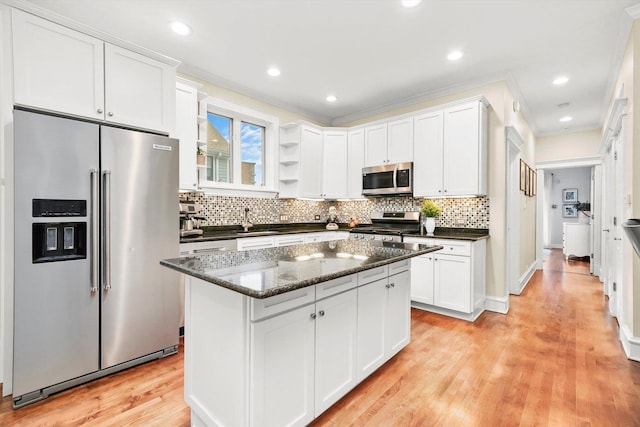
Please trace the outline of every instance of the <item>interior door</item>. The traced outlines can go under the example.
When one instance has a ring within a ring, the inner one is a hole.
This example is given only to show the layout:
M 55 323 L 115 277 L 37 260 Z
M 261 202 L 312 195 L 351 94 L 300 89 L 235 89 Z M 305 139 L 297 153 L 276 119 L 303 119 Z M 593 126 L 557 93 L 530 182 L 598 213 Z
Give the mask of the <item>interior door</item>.
M 613 287 L 614 301 L 610 301 L 610 310 L 614 311 L 620 324 L 623 319 L 623 306 L 624 294 L 623 290 L 624 286 L 623 279 L 623 244 L 622 246 L 623 232 L 622 226 L 623 218 L 623 196 L 624 192 L 623 175 L 623 156 L 622 131 L 616 137 L 614 144 L 615 151 L 613 158 L 615 174 L 615 190 L 613 193 L 614 218 L 610 228 L 613 242 Z
M 145 133 L 103 126 L 101 132 L 102 206 L 103 252 L 101 330 L 101 367 L 105 368 L 173 346 L 178 344 L 179 304 L 179 276 L 159 265 L 159 260 L 177 257 L 179 252 L 179 215 L 177 203 L 178 187 L 178 140 Z
M 94 242 L 92 234 L 92 179 L 98 179 L 91 171 L 98 168 L 98 125 L 23 111 L 14 111 L 15 163 L 15 236 L 14 341 L 13 389 L 14 398 L 33 391 L 87 374 L 98 370 L 98 320 L 99 299 L 97 290 L 93 290 L 92 274 L 96 259 L 91 250 Z M 40 226 L 47 230 L 46 250 L 38 255 L 46 255 L 36 258 L 35 253 L 42 245 L 37 243 Z M 34 201 L 38 199 L 54 199 L 54 204 L 34 214 Z M 69 200 L 77 206 L 85 204 L 84 214 L 69 215 Z M 74 252 L 69 246 L 80 247 L 84 245 L 85 255 L 66 255 L 60 251 Z M 67 241 L 56 231 L 56 227 L 66 235 L 68 227 L 78 240 Z M 85 232 L 81 234 L 81 227 L 74 229 L 72 224 L 84 224 Z

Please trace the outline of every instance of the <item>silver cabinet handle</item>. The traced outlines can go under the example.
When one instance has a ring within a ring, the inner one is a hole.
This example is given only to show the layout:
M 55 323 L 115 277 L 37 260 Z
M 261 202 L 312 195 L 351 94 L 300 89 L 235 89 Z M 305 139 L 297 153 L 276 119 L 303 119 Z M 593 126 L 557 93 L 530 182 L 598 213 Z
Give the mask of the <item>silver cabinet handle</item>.
M 614 240 L 623 240 L 620 238 L 614 237 L 613 241 Z
M 316 313 L 311 313 L 311 316 L 310 314 L 311 319 L 316 319 L 317 315 L 316 317 Z
M 390 284 L 386 284 L 385 286 L 388 290 L 391 286 Z
M 325 311 L 324 310 L 321 310 L 320 309 L 319 314 L 321 317 L 325 315 Z
M 112 117 L 113 116 L 113 112 L 109 112 L 107 113 L 109 117 Z
M 97 169 L 91 169 L 90 177 L 91 175 L 91 293 L 96 293 L 99 285 L 99 214 L 99 175 Z
M 97 113 L 102 114 L 103 113 L 103 109 L 99 108 L 97 109 Z
M 103 281 L 103 289 L 108 292 L 111 288 L 111 277 L 110 254 L 110 215 L 111 211 L 110 200 L 110 180 L 111 170 L 103 170 L 103 225 L 102 229 L 103 235 L 103 257 L 102 261 L 103 275 L 102 279 Z
M 395 286 L 395 283 L 391 283 L 390 286 L 392 288 L 396 287 Z
M 606 232 L 610 232 L 610 230 L 608 229 L 604 229 L 601 231 Z

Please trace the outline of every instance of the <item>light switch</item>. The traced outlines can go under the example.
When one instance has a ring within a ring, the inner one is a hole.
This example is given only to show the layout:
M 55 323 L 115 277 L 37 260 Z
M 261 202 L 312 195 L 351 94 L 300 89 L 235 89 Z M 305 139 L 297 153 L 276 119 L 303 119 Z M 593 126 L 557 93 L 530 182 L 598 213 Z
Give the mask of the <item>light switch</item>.
M 57 249 L 57 228 L 53 227 L 48 227 L 46 230 L 46 250 L 49 251 L 56 251 Z

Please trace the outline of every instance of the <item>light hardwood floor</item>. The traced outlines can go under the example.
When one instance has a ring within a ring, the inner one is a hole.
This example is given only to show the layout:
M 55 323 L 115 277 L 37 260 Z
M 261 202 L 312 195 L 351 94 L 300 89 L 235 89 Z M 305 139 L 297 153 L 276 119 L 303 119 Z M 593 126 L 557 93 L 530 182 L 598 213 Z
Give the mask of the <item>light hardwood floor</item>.
M 507 315 L 485 312 L 474 324 L 416 310 L 412 310 L 412 343 L 386 365 L 362 383 L 315 422 L 315 426 L 365 425 L 370 426 L 574 426 L 640 426 L 640 363 L 627 360 L 617 338 L 617 323 L 607 312 L 607 299 L 602 296 L 602 286 L 597 279 L 587 274 L 561 271 L 554 267 L 537 272 L 521 296 L 511 298 L 511 309 Z M 6 397 L 0 404 L 0 425 L 46 426 L 50 425 L 169 426 L 188 426 L 190 413 L 182 398 L 182 352 L 176 355 L 52 396 L 48 400 L 17 410 L 11 409 L 11 399 Z M 549 266 L 560 262 L 552 252 Z

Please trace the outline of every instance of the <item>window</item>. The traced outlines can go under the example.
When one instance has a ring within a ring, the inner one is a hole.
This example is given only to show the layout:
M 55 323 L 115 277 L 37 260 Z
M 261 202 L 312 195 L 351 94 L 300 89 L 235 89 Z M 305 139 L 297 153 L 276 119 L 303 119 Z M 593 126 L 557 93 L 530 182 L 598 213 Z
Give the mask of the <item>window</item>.
M 222 100 L 208 98 L 207 123 L 206 172 L 201 178 L 206 175 L 206 182 L 201 184 L 206 187 L 232 190 L 233 189 L 256 191 L 276 191 L 275 179 L 278 142 L 277 140 L 279 124 L 276 118 L 232 104 Z

